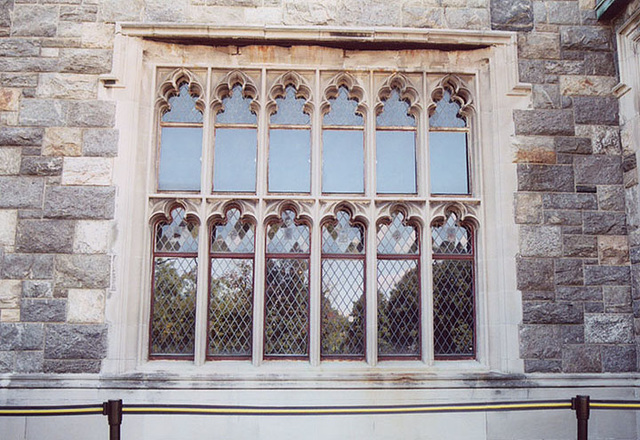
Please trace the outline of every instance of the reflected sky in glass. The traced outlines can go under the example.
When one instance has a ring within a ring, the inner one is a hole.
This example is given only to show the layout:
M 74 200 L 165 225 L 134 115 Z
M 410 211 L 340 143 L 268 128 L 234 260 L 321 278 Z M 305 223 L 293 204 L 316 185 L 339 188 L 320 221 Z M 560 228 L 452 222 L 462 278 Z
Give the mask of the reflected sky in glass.
M 416 194 L 416 188 L 415 137 L 415 131 L 376 131 L 376 143 L 377 147 L 376 151 L 377 193 L 389 193 L 393 194 L 397 193 Z
M 269 143 L 269 165 L 268 188 L 270 192 L 297 192 L 306 193 L 310 192 L 310 130 L 306 129 L 301 130 L 285 129 L 271 129 Z
M 382 127 L 402 127 L 406 126 L 411 127 L 416 127 L 416 122 L 415 118 L 407 113 L 409 109 L 409 103 L 406 101 L 401 99 L 397 89 L 393 89 L 390 96 L 384 103 L 382 112 L 377 117 L 377 126 Z
M 441 100 L 437 102 L 435 110 L 429 119 L 429 123 L 431 127 L 450 127 L 461 128 L 466 127 L 466 121 L 460 117 L 459 112 L 461 108 L 459 104 L 451 99 L 451 92 L 446 89 Z
M 198 98 L 190 95 L 189 87 L 186 82 L 179 87 L 179 95 L 168 98 L 169 109 L 162 117 L 162 122 L 191 123 L 202 123 L 203 119 L 202 113 L 196 108 L 195 104 Z
M 337 98 L 329 99 L 330 107 L 330 111 L 324 115 L 323 125 L 356 126 L 360 126 L 364 125 L 364 119 L 362 115 L 356 113 L 358 101 L 354 99 L 349 99 L 347 90 L 344 86 L 340 86 Z
M 257 115 L 251 111 L 250 106 L 253 99 L 249 97 L 243 97 L 242 88 L 238 83 L 232 89 L 229 96 L 223 98 L 223 105 L 222 110 L 216 116 L 216 123 L 223 124 L 237 123 L 252 124 L 257 124 Z
M 468 194 L 467 140 L 467 133 L 453 132 L 435 132 L 431 131 L 429 135 L 430 167 L 430 177 L 431 193 L 436 194 Z
M 271 115 L 270 120 L 271 124 L 298 125 L 310 125 L 310 116 L 304 112 L 303 108 L 306 102 L 305 98 L 296 98 L 296 89 L 292 86 L 287 86 L 285 92 L 285 97 L 276 99 L 277 108 L 276 113 Z
M 363 131 L 357 130 L 323 130 L 323 181 L 322 188 L 324 193 L 364 193 L 364 162 L 363 139 Z
M 201 154 L 202 150 L 202 128 L 188 127 L 163 127 L 161 131 L 161 150 L 158 177 L 158 190 L 200 191 Z
M 256 184 L 256 165 L 257 129 L 217 128 L 215 140 L 214 175 L 214 191 L 225 191 L 254 192 Z

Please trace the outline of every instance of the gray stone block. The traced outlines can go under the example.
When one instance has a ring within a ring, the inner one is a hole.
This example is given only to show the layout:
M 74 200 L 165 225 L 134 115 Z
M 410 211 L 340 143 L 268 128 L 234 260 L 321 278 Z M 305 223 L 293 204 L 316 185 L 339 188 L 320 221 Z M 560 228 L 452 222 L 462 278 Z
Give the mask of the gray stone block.
M 633 316 L 630 314 L 585 314 L 584 320 L 585 330 L 585 343 L 608 344 L 629 344 L 634 342 L 634 327 Z
M 554 300 L 556 296 L 555 291 L 522 291 L 522 299 L 525 301 L 539 301 Z
M 618 127 L 604 126 L 593 126 L 593 150 L 594 154 L 604 154 L 618 156 L 622 154 L 622 147 Z
M 55 285 L 54 290 L 70 288 L 92 288 L 96 289 L 109 287 L 110 277 L 110 258 L 105 255 L 59 255 L 56 257 L 55 280 Z
M 574 159 L 575 169 L 575 178 L 577 184 L 608 185 L 617 184 L 622 184 L 622 162 L 620 156 L 592 155 L 594 156 L 579 156 Z
M 8 373 L 13 372 L 14 366 L 15 352 L 7 351 L 0 351 L 0 373 Z
M 58 324 L 48 326 L 45 342 L 45 359 L 93 359 L 97 360 L 101 359 L 106 355 L 107 341 L 107 329 L 105 325 L 80 325 Z
M 519 68 L 519 75 L 520 81 L 528 83 L 536 84 L 540 84 L 545 82 L 545 65 L 543 60 L 519 60 L 518 64 Z
M 567 226 L 582 226 L 582 213 L 579 211 L 557 210 L 551 211 L 544 211 L 544 224 L 552 225 Z
M 623 159 L 622 166 L 623 172 L 626 172 L 637 169 L 637 160 L 635 152 L 630 154 L 625 155 Z
M 526 373 L 558 373 L 562 371 L 562 362 L 559 360 L 547 360 L 529 359 L 525 359 L 524 364 Z
M 20 220 L 18 224 L 17 234 L 16 247 L 19 252 L 32 253 L 71 253 L 72 251 L 75 226 L 75 222 L 64 220 Z
M 523 322 L 529 324 L 579 324 L 583 322 L 583 312 L 582 305 L 568 302 L 523 302 Z
M 552 1 L 547 3 L 548 13 L 548 24 L 567 25 L 577 25 L 581 24 L 581 15 L 578 7 L 578 3 L 574 1 Z
M 13 18 L 12 35 L 18 36 L 41 37 L 54 37 L 57 31 L 58 13 L 58 8 L 55 6 L 29 5 L 19 4 L 14 7 Z
M 111 68 L 112 51 L 107 49 L 61 49 L 60 53 L 59 68 L 61 72 L 95 74 L 108 73 Z
M 604 235 L 626 235 L 627 233 L 626 217 L 624 213 L 610 212 L 592 212 L 588 211 L 583 213 L 583 228 L 585 234 Z
M 73 6 L 61 6 L 60 11 L 59 19 L 62 21 L 81 22 L 96 22 L 98 8 L 97 5 L 75 5 Z
M 33 156 L 23 156 L 21 161 L 20 174 L 24 175 L 47 176 L 51 176 L 60 175 L 62 172 L 62 167 L 63 161 L 61 157 Z
M 67 301 L 63 299 L 23 299 L 21 302 L 20 318 L 21 322 L 65 322 L 66 318 L 66 305 Z
M 561 332 L 561 338 L 562 344 L 584 344 L 584 325 L 572 325 L 564 325 L 560 326 Z
M 623 186 L 599 186 L 597 191 L 598 205 L 601 210 L 610 211 L 625 211 L 625 194 Z
M 535 109 L 556 109 L 561 108 L 561 98 L 558 85 L 556 84 L 533 84 L 533 105 Z
M 615 66 L 617 66 L 612 53 L 608 52 L 592 52 L 584 54 L 584 68 L 585 66 L 584 74 L 598 76 L 616 76 L 617 74 Z
M 53 278 L 53 263 L 54 259 L 52 255 L 16 254 L 5 254 L 4 258 L 4 262 L 2 270 L 2 276 L 6 279 L 46 279 Z
M 518 191 L 545 191 L 570 192 L 574 190 L 574 174 L 572 166 L 562 165 L 546 165 L 518 164 L 517 170 L 518 174 Z
M 585 276 L 585 285 L 629 285 L 631 280 L 630 267 L 626 266 L 587 266 L 584 268 Z
M 7 57 L 18 57 L 39 56 L 40 52 L 40 45 L 39 41 L 25 38 L 9 38 L 5 39 L 0 39 L 0 56 Z M 0 9 L 2 5 L 2 0 L 0 0 Z
M 568 285 L 579 286 L 584 284 L 583 265 L 583 261 L 579 259 L 558 259 L 555 263 L 555 281 L 557 285 Z
M 0 59 L 0 71 L 7 72 L 18 72 L 22 73 L 29 72 L 56 72 L 59 68 L 59 63 L 58 59 L 54 58 L 28 57 L 4 57 Z
M 602 372 L 602 360 L 600 346 L 578 345 L 568 345 L 563 348 L 562 371 L 566 373 L 595 373 Z
M 602 301 L 603 297 L 602 288 L 593 286 L 559 286 L 556 290 L 556 298 L 561 301 L 575 302 L 596 301 Z M 582 274 L 583 271 L 581 266 L 580 273 Z M 574 259 L 569 261 L 575 261 Z
M 556 152 L 561 153 L 586 154 L 592 154 L 592 143 L 590 138 L 570 137 L 556 137 L 554 141 L 555 147 Z
M 66 102 L 59 100 L 27 99 L 23 99 L 21 102 L 19 120 L 20 125 L 33 126 L 65 126 L 67 122 L 67 107 Z
M 13 87 L 17 88 L 26 87 L 36 87 L 38 83 L 38 78 L 37 74 L 29 73 L 24 74 L 20 73 L 0 73 L 0 84 L 2 84 L 6 87 Z M 2 136 L 2 132 L 6 127 L 2 127 L 0 130 L 0 137 Z M 0 39 L 0 48 L 2 43 Z
M 524 359 L 557 359 L 561 358 L 562 345 L 560 339 L 560 330 L 559 326 L 551 325 L 522 325 L 520 328 L 520 357 Z
M 60 374 L 71 373 L 77 374 L 84 373 L 84 374 L 91 373 L 100 373 L 101 361 L 97 360 L 55 360 L 45 359 L 43 369 L 45 373 L 56 373 Z
M 637 371 L 637 358 L 636 347 L 632 345 L 623 345 L 621 346 L 606 346 L 602 347 L 602 357 L 603 367 L 605 372 L 630 372 Z
M 584 193 L 580 194 L 543 194 L 543 209 L 556 209 L 579 210 L 596 210 L 598 207 L 597 202 L 597 198 L 595 194 L 589 194 Z
M 22 284 L 22 298 L 49 298 L 53 296 L 52 284 L 50 281 L 40 280 L 25 280 Z
M 13 350 L 42 350 L 44 338 L 44 328 L 43 324 L 20 323 L 8 323 L 0 322 L 0 351 Z
M 79 101 L 71 104 L 69 108 L 69 125 L 81 127 L 112 127 L 115 123 L 115 102 L 105 101 Z
M 549 259 L 518 258 L 517 263 L 517 289 L 525 291 L 551 291 L 555 289 L 554 280 L 554 269 L 553 260 Z
M 550 60 L 544 61 L 544 73 L 546 76 L 569 75 L 578 75 L 583 74 L 584 68 L 584 62 L 579 60 L 562 59 L 564 60 Z
M 43 371 L 43 362 L 44 360 L 43 351 L 22 351 L 16 352 L 15 365 L 15 373 L 39 373 Z
M 0 208 L 37 208 L 41 207 L 44 184 L 43 178 L 31 177 L 0 176 Z
M 477 8 L 444 8 L 444 13 L 445 19 L 451 28 L 458 29 L 488 29 L 490 25 L 490 20 L 489 11 Z
M 559 136 L 570 136 L 574 135 L 574 130 L 573 119 L 571 111 L 567 110 L 540 109 L 538 110 L 514 110 L 515 131 L 517 135 L 536 135 Z
M 14 127 L 0 127 L 0 146 L 39 146 L 42 144 L 44 133 L 44 129 L 40 128 Z
M 584 312 L 586 313 L 597 314 L 604 313 L 604 306 L 603 302 L 588 302 L 584 303 Z
M 115 189 L 111 187 L 48 187 L 45 195 L 44 210 L 45 217 L 52 218 L 83 219 L 109 219 L 113 218 L 115 201 Z
M 491 18 L 491 29 L 495 30 L 518 31 L 529 31 L 533 29 L 533 9 L 532 2 L 527 0 L 523 1 L 511 0 L 491 0 L 490 4 Z
M 14 0 L 0 0 L 0 27 L 11 27 L 11 12 L 14 6 Z
M 575 123 L 578 124 L 618 125 L 618 99 L 614 97 L 577 96 L 572 98 L 574 107 Z
M 562 253 L 562 237 L 560 228 L 556 226 L 534 226 L 524 225 L 520 227 L 520 254 L 524 257 L 545 257 L 560 256 Z
M 632 305 L 631 286 L 605 286 L 603 289 L 605 309 L 606 313 L 632 313 L 633 311 Z
M 561 29 L 561 44 L 563 49 L 567 50 L 590 51 L 610 51 L 612 48 L 612 37 L 610 28 L 601 27 L 582 26 L 578 27 L 569 27 Z
M 119 131 L 114 129 L 86 129 L 83 134 L 83 145 L 82 147 L 83 155 L 88 156 L 97 156 L 112 157 L 117 155 L 118 149 L 118 145 Z

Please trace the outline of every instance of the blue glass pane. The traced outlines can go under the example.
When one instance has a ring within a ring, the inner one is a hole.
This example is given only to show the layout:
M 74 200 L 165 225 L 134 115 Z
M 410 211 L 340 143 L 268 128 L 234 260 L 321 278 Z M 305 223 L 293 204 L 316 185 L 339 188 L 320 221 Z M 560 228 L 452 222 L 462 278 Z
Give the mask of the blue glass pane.
M 382 112 L 377 117 L 377 127 L 402 127 L 407 126 L 412 127 L 416 127 L 416 121 L 414 117 L 408 114 L 409 106 L 408 102 L 400 99 L 399 92 L 395 89 L 393 89 L 389 98 L 384 103 Z
M 296 89 L 292 86 L 288 86 L 285 91 L 286 93 L 284 98 L 276 98 L 276 113 L 272 114 L 270 120 L 271 124 L 300 125 L 310 125 L 310 116 L 302 111 L 306 101 L 304 98 L 296 98 Z
M 377 193 L 397 193 L 416 194 L 415 132 L 411 131 L 376 131 L 376 155 Z
M 322 188 L 324 193 L 364 193 L 364 173 L 363 132 L 359 130 L 323 130 L 323 181 Z
M 213 191 L 228 191 L 251 192 L 255 191 L 256 179 L 257 129 L 251 129 L 217 128 L 215 132 L 214 177 Z
M 330 111 L 324 115 L 324 124 L 327 125 L 352 126 L 362 126 L 364 123 L 364 117 L 356 113 L 356 109 L 358 104 L 357 100 L 348 98 L 348 90 L 344 87 L 340 87 L 339 92 L 337 97 L 333 99 L 329 99 L 330 107 Z
M 461 108 L 459 104 L 451 100 L 451 93 L 446 89 L 442 98 L 436 105 L 434 113 L 430 116 L 429 123 L 431 127 L 446 127 L 461 128 L 466 127 L 466 121 L 458 115 Z
M 306 193 L 310 192 L 310 130 L 271 129 L 269 143 L 269 167 L 268 186 L 270 192 L 301 192 Z
M 196 108 L 195 104 L 198 98 L 190 95 L 188 84 L 184 83 L 179 87 L 179 95 L 170 97 L 168 101 L 170 109 L 162 117 L 162 122 L 193 123 L 202 123 L 203 119 L 202 113 Z
M 202 128 L 190 127 L 163 127 L 161 131 L 161 147 L 158 177 L 158 190 L 200 191 L 200 179 L 202 144 Z
M 248 124 L 257 124 L 257 115 L 250 110 L 250 105 L 253 100 L 252 98 L 243 96 L 241 85 L 235 85 L 232 89 L 228 97 L 223 98 L 223 104 L 222 111 L 219 112 L 216 117 L 216 123 L 225 124 L 237 123 Z
M 430 177 L 431 193 L 436 194 L 468 194 L 469 189 L 468 182 L 467 143 L 467 137 L 466 133 L 446 132 L 429 132 L 429 139 L 430 165 Z

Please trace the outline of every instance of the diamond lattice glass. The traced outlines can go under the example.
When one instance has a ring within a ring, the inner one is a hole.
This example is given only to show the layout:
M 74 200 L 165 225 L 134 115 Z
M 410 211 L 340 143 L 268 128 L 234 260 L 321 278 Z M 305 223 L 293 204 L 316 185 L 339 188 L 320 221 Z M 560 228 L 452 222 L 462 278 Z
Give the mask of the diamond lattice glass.
M 183 208 L 178 208 L 171 211 L 171 223 L 159 222 L 156 227 L 155 244 L 155 252 L 182 253 L 197 253 L 198 249 L 198 225 L 188 221 L 184 218 L 186 214 Z
M 392 215 L 392 220 L 390 224 L 380 224 L 377 235 L 378 239 L 378 253 L 383 254 L 416 254 L 419 252 L 418 235 L 416 228 L 409 225 L 404 225 L 404 216 L 398 212 Z
M 294 221 L 295 219 L 295 213 L 290 210 L 285 210 L 282 215 L 282 222 L 269 225 L 267 232 L 267 252 L 272 253 L 308 253 L 310 248 L 310 241 L 309 228 L 305 225 L 296 225 Z
M 364 254 L 364 233 L 363 228 L 359 225 L 350 225 L 350 217 L 348 213 L 340 210 L 337 215 L 337 219 L 335 223 L 329 223 L 324 225 L 322 229 L 322 252 L 326 254 Z
M 240 214 L 239 210 L 234 208 L 227 211 L 227 222 L 221 225 L 217 225 L 213 228 L 212 237 L 211 252 L 218 253 L 254 253 L 254 228 L 253 224 L 240 221 Z
M 450 213 L 445 223 L 440 226 L 436 226 L 432 228 L 432 245 L 434 254 L 471 254 L 473 251 L 469 230 L 458 223 L 457 217 L 454 213 Z

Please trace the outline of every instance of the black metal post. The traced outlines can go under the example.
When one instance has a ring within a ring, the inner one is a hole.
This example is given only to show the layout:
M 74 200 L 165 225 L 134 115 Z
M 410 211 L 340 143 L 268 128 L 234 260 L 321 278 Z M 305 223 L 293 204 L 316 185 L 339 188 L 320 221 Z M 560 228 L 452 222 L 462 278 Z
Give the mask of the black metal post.
M 577 440 L 588 440 L 588 421 L 590 413 L 590 396 L 578 395 L 572 399 L 572 409 L 576 411 L 577 425 Z
M 109 427 L 109 440 L 120 440 L 120 429 L 122 422 L 122 400 L 110 400 L 103 403 L 103 415 L 107 416 Z

